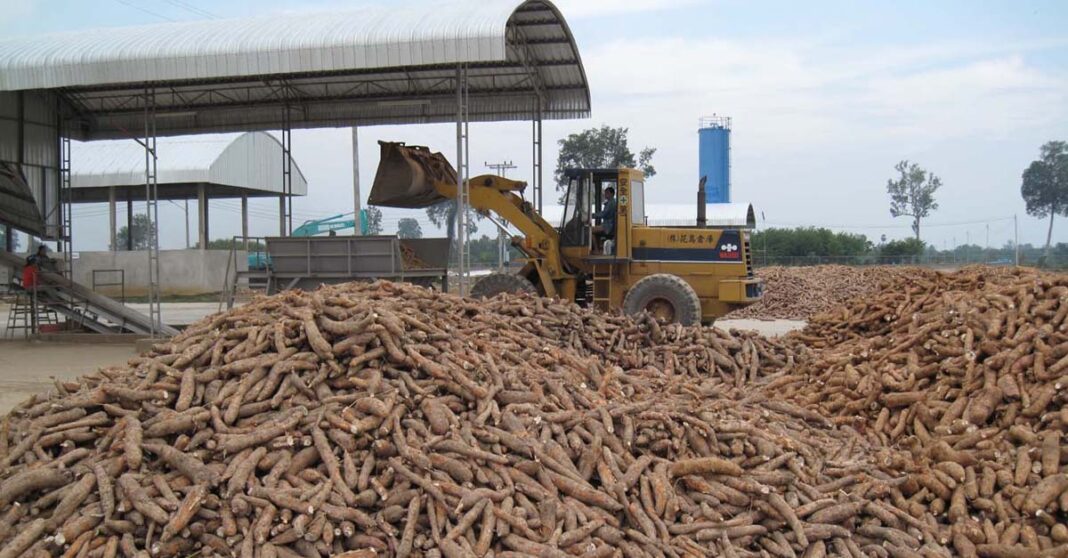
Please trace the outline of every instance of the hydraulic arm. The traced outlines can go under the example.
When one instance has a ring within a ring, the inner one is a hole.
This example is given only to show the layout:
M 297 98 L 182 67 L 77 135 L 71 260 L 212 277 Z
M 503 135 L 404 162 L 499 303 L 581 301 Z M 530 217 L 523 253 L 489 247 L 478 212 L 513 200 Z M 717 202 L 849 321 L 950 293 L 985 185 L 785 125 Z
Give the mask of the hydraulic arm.
M 369 204 L 391 207 L 422 208 L 457 198 L 459 185 L 456 172 L 444 156 L 421 146 L 409 146 L 396 142 L 379 142 L 381 146 L 381 159 L 369 198 Z M 541 260 L 545 272 L 555 279 L 564 273 L 559 246 L 559 232 L 541 216 L 516 192 L 522 192 L 527 183 L 491 175 L 481 175 L 468 180 L 469 204 L 477 211 L 494 213 L 521 232 L 525 238 L 516 245 L 528 258 Z

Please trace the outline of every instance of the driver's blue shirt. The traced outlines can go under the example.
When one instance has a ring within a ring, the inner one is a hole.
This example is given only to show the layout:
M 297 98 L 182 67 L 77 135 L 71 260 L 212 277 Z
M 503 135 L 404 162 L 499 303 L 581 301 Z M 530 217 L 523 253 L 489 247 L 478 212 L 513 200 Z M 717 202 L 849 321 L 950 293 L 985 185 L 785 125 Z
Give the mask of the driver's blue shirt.
M 597 216 L 602 222 L 602 226 L 605 232 L 609 236 L 614 236 L 616 215 L 617 211 L 616 199 L 614 197 L 611 199 L 606 201 L 601 212 Z

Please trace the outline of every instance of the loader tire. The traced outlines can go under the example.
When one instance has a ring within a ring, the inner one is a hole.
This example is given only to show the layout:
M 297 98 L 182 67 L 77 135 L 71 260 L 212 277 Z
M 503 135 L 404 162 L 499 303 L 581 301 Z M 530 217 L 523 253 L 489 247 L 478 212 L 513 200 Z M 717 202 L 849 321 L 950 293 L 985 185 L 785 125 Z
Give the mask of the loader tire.
M 475 299 L 486 298 L 491 298 L 502 293 L 526 293 L 537 295 L 537 291 L 534 286 L 525 278 L 519 275 L 504 273 L 493 273 L 480 279 L 471 287 L 470 296 Z
M 624 313 L 634 316 L 646 311 L 655 318 L 664 322 L 671 323 L 677 322 L 683 325 L 695 325 L 701 323 L 701 303 L 694 289 L 680 277 L 669 274 L 654 274 L 641 279 L 633 285 L 626 295 L 623 303 Z

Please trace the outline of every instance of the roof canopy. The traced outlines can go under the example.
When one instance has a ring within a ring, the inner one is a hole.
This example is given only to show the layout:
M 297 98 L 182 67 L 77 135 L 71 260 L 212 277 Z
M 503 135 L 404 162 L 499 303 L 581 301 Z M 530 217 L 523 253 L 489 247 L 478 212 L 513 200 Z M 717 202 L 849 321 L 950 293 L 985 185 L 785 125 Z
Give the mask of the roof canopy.
M 77 116 L 71 137 L 85 139 L 143 136 L 146 99 L 154 98 L 157 135 L 170 135 L 283 128 L 287 117 L 292 128 L 456 121 L 457 66 L 467 66 L 470 121 L 522 120 L 537 116 L 548 119 L 587 117 L 590 112 L 590 93 L 575 41 L 560 12 L 547 0 L 470 0 L 441 5 L 393 6 L 348 12 L 275 15 L 248 19 L 181 22 L 0 40 L 0 91 L 57 90 Z
M 191 199 L 197 197 L 199 185 L 205 185 L 208 198 L 277 196 L 283 193 L 283 153 L 281 143 L 273 136 L 265 132 L 189 138 L 163 138 L 157 142 L 157 178 L 159 199 Z M 145 151 L 141 145 L 131 139 L 71 144 L 74 170 L 71 181 L 73 202 L 107 202 L 111 188 L 117 188 L 117 199 L 145 199 Z M 292 194 L 302 196 L 307 194 L 307 181 L 294 160 L 292 180 Z

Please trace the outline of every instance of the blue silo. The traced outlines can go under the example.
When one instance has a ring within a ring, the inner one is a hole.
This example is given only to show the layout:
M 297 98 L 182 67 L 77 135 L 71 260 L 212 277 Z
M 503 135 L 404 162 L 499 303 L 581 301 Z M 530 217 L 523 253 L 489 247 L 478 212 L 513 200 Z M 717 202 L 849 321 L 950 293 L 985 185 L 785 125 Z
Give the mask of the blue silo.
M 702 177 L 707 176 L 706 189 L 706 203 L 727 203 L 731 202 L 730 177 L 730 143 L 731 117 L 715 116 L 700 118 L 699 131 L 699 170 L 698 181 Z

